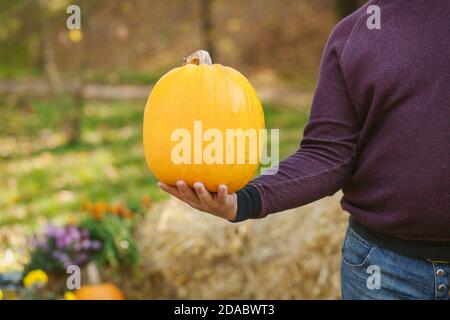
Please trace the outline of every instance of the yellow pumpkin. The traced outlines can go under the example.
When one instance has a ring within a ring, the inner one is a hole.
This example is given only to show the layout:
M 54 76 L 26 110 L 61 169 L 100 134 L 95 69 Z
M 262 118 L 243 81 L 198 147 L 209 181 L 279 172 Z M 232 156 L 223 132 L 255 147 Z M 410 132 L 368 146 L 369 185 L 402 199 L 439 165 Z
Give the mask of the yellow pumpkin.
M 82 286 L 80 289 L 75 292 L 75 296 L 76 300 L 124 300 L 124 296 L 122 291 L 113 284 L 109 283 L 105 283 L 103 284 L 99 284 Z
M 229 192 L 235 192 L 247 184 L 257 170 L 261 157 L 263 140 L 260 134 L 264 127 L 264 114 L 255 90 L 245 76 L 232 68 L 212 63 L 208 53 L 201 49 L 186 59 L 184 65 L 168 72 L 157 82 L 148 99 L 144 114 L 143 140 L 146 161 L 154 175 L 161 181 L 174 186 L 178 180 L 184 180 L 191 186 L 196 182 L 202 182 L 210 192 L 216 192 L 220 184 L 227 185 Z

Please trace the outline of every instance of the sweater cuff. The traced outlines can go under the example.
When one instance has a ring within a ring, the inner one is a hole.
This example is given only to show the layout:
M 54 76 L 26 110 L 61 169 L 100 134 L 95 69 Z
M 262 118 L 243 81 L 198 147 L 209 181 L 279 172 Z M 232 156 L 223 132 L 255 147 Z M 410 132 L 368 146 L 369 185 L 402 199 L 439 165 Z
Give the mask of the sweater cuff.
M 247 185 L 242 189 L 237 192 L 237 213 L 236 218 L 233 222 L 241 222 L 248 219 L 256 219 L 260 216 L 261 210 L 261 198 L 259 193 L 257 189 L 251 185 Z

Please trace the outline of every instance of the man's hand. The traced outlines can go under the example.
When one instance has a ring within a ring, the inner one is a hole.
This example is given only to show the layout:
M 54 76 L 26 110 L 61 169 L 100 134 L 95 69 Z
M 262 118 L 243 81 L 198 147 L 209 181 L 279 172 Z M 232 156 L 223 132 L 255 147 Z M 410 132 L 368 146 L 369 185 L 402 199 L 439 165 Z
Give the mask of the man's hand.
M 237 197 L 236 193 L 228 194 L 228 190 L 226 185 L 219 185 L 217 193 L 210 193 L 201 182 L 195 182 L 193 188 L 189 187 L 184 181 L 180 180 L 176 182 L 176 187 L 170 186 L 162 182 L 158 182 L 158 186 L 163 190 L 168 193 L 185 202 L 194 208 L 214 215 L 233 222 L 236 218 L 237 210 Z

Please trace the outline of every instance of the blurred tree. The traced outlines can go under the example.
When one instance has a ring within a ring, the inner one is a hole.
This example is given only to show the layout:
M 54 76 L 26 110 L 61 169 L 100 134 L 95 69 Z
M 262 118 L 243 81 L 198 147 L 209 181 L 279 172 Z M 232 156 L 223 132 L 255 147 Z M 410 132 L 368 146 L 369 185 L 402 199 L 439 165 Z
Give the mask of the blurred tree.
M 41 36 L 41 53 L 43 65 L 53 97 L 64 110 L 66 114 L 66 119 L 63 124 L 63 130 L 65 133 L 68 145 L 73 145 L 81 142 L 81 130 L 85 103 L 83 95 L 84 84 L 85 56 L 83 53 L 83 47 L 82 34 L 80 30 L 64 30 L 71 42 L 70 48 L 73 53 L 73 58 L 71 59 L 72 67 L 77 70 L 73 79 L 69 81 L 67 85 L 63 86 L 63 81 L 67 81 L 67 79 L 62 79 L 55 57 L 55 45 L 56 37 L 52 30 L 53 25 L 55 18 L 64 15 L 66 2 L 60 2 L 58 7 L 52 9 L 48 0 L 40 0 Z
M 89 61 L 87 53 L 90 47 L 91 47 L 88 29 L 89 25 L 85 15 L 81 19 L 82 26 L 82 30 L 72 30 L 68 31 L 68 36 L 71 42 L 70 46 L 71 50 L 74 54 L 72 62 L 73 66 L 76 71 L 73 77 L 73 86 L 71 89 L 71 105 L 69 109 L 68 120 L 66 125 L 67 145 L 75 145 L 80 143 L 82 139 L 82 128 L 84 113 L 85 102 L 84 91 L 86 83 L 86 73 Z M 83 9 L 89 12 L 96 3 L 91 1 L 91 7 L 87 3 L 83 3 Z
M 48 1 L 44 0 L 39 1 L 40 8 L 41 28 L 41 32 L 42 36 L 41 40 L 42 60 L 52 94 L 57 95 L 62 94 L 62 84 L 60 74 L 57 66 L 55 60 L 54 44 L 53 37 L 50 31 L 50 22 L 49 5 Z
M 214 61 L 214 56 L 215 52 L 214 47 L 213 33 L 212 12 L 211 8 L 212 6 L 213 0 L 200 0 L 200 16 L 201 32 L 203 41 L 204 49 L 209 52 L 210 56 Z
M 85 100 L 83 93 L 85 85 L 86 57 L 82 50 L 87 46 L 82 44 L 87 40 L 73 43 L 76 58 L 75 62 L 77 66 L 78 70 L 74 78 L 74 86 L 72 89 L 71 95 L 72 105 L 69 112 L 67 126 L 65 127 L 66 131 L 68 145 L 74 145 L 81 142 L 82 134 L 82 124 L 84 113 Z

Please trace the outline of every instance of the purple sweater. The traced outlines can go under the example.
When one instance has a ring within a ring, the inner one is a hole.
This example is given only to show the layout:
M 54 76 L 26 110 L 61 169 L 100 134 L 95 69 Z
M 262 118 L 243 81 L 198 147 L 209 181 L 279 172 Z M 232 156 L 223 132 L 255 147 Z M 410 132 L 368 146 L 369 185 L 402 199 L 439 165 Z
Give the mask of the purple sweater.
M 342 207 L 352 215 L 354 219 L 370 229 L 405 240 L 428 241 L 450 241 L 450 0 L 380 0 L 371 2 L 339 23 L 332 32 L 324 52 L 310 116 L 299 150 L 280 163 L 278 174 L 261 176 L 251 182 L 240 194 L 246 197 L 259 197 L 256 216 L 238 210 L 238 219 L 260 218 L 272 213 L 304 205 L 343 189 Z M 381 9 L 381 30 L 369 30 L 366 24 L 369 15 L 366 8 L 370 5 L 378 5 Z

